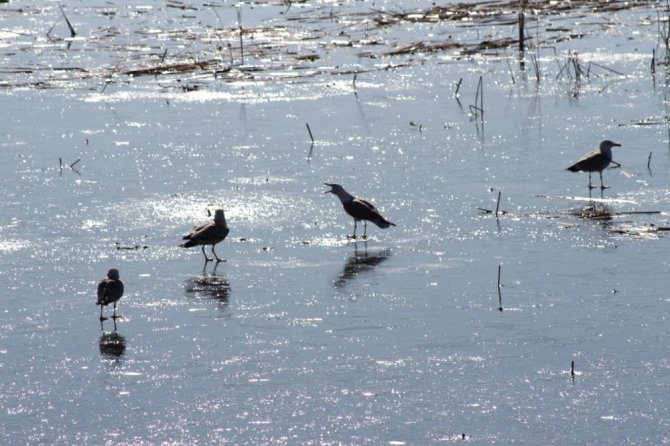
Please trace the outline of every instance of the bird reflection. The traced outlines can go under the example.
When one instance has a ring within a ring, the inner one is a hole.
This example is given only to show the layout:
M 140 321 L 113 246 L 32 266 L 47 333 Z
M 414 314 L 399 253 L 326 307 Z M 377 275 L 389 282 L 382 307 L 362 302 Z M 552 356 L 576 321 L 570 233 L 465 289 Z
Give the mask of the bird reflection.
M 116 320 L 113 320 L 114 328 L 113 332 L 105 332 L 104 330 L 103 321 L 101 321 L 101 326 L 102 334 L 99 340 L 99 349 L 102 356 L 113 359 L 121 357 L 124 353 L 126 348 L 126 341 L 124 337 L 117 332 Z
M 341 273 L 334 282 L 334 287 L 342 287 L 346 285 L 348 281 L 356 277 L 361 273 L 372 270 L 379 264 L 390 258 L 392 252 L 388 249 L 384 249 L 375 253 L 368 252 L 367 246 L 367 242 L 365 242 L 363 251 L 358 251 L 358 243 L 355 243 L 355 249 L 353 254 L 347 260 Z
M 215 300 L 227 305 L 230 291 L 230 284 L 227 279 L 217 274 L 215 270 L 210 273 L 205 273 L 188 279 L 185 284 L 185 292 L 196 296 L 197 297 L 207 297 Z

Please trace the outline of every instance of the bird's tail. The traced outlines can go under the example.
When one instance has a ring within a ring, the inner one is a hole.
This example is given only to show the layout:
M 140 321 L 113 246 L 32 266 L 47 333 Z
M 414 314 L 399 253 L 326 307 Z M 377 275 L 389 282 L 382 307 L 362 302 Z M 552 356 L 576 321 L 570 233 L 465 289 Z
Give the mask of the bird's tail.
M 197 246 L 196 245 L 193 240 L 189 240 L 180 244 L 179 247 L 188 248 L 195 246 Z
M 571 166 L 567 168 L 565 169 L 572 172 L 576 172 L 580 170 L 576 164 Z
M 395 223 L 394 223 L 382 218 L 375 220 L 371 221 L 379 227 L 383 229 L 389 228 L 391 226 L 396 226 Z

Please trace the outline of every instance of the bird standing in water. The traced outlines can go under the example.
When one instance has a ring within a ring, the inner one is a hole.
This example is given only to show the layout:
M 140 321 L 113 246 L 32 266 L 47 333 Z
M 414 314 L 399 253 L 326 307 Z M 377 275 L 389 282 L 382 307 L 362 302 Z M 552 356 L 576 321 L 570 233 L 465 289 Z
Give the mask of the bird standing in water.
M 116 315 L 117 301 L 123 296 L 124 290 L 124 285 L 120 278 L 118 269 L 112 268 L 107 272 L 107 276 L 100 281 L 97 288 L 97 300 L 96 305 L 100 305 L 101 308 L 100 313 L 100 320 L 102 321 L 109 318 L 103 316 L 103 307 L 111 303 L 115 304 L 112 319 L 116 320 L 119 316 Z
M 613 142 L 609 140 L 605 140 L 600 143 L 599 149 L 588 152 L 583 156 L 574 164 L 566 169 L 573 172 L 582 171 L 589 173 L 589 188 L 592 189 L 596 187 L 591 184 L 591 176 L 592 172 L 599 172 L 601 184 L 600 188 L 604 190 L 608 187 L 603 184 L 602 171 L 612 163 L 612 147 L 621 147 L 621 144 Z
M 225 260 L 219 258 L 214 249 L 214 245 L 225 239 L 229 233 L 229 229 L 226 222 L 223 209 L 217 209 L 215 212 L 214 221 L 205 223 L 195 227 L 188 234 L 183 237 L 184 242 L 178 246 L 187 248 L 200 245 L 202 246 L 202 252 L 205 258 L 206 263 L 214 260 L 208 257 L 205 251 L 205 245 L 212 245 L 212 252 L 216 259 L 217 263 Z
M 360 198 L 357 198 L 350 194 L 339 184 L 335 184 L 323 183 L 332 188 L 324 193 L 332 193 L 338 197 L 342 203 L 344 209 L 354 220 L 354 230 L 353 235 L 347 237 L 356 238 L 356 234 L 357 222 L 362 220 L 364 223 L 364 233 L 362 238 L 367 238 L 366 229 L 367 231 L 367 221 L 371 221 L 379 227 L 384 229 L 390 226 L 396 226 L 395 224 L 385 219 L 375 207 L 374 205 L 367 201 Z

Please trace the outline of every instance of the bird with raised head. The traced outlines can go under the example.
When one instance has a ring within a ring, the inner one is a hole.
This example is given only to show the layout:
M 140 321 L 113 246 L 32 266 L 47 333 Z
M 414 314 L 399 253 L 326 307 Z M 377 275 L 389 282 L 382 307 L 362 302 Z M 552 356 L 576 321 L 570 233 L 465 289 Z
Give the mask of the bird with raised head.
M 178 246 L 186 248 L 197 246 L 202 246 L 202 252 L 205 258 L 206 263 L 214 260 L 208 257 L 205 251 L 205 246 L 212 245 L 212 252 L 218 263 L 225 260 L 219 258 L 214 249 L 215 245 L 225 239 L 229 233 L 229 229 L 226 222 L 223 209 L 217 209 L 214 216 L 214 220 L 194 227 L 188 234 L 183 237 L 184 242 Z
M 334 193 L 340 200 L 344 209 L 354 220 L 354 228 L 353 235 L 347 237 L 356 238 L 357 221 L 364 221 L 364 233 L 362 238 L 367 238 L 367 221 L 371 222 L 383 229 L 396 225 L 384 218 L 371 202 L 355 197 L 349 193 L 339 184 L 323 183 L 332 188 L 324 193 Z
M 96 305 L 100 305 L 100 320 L 102 321 L 109 318 L 103 316 L 103 307 L 111 303 L 114 303 L 114 311 L 112 317 L 115 321 L 119 317 L 116 314 L 117 301 L 124 295 L 124 285 L 120 278 L 119 271 L 115 268 L 110 268 L 107 274 L 99 283 L 97 287 L 97 300 Z
M 602 171 L 612 163 L 612 147 L 619 147 L 622 145 L 609 140 L 605 140 L 600 143 L 599 149 L 593 150 L 584 155 L 574 164 L 566 169 L 572 172 L 583 171 L 589 173 L 589 188 L 592 189 L 596 187 L 592 185 L 591 178 L 592 172 L 599 172 L 601 184 L 600 188 L 605 190 L 608 186 L 603 185 Z

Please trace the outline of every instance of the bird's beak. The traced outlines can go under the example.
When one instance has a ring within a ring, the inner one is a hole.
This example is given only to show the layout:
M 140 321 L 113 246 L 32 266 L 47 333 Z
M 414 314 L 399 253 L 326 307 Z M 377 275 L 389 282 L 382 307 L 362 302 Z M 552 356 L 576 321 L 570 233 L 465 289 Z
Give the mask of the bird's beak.
M 323 193 L 331 193 L 332 191 L 332 189 L 333 185 L 328 183 L 325 183 L 323 184 L 329 187 L 331 187 L 331 190 L 326 191 Z
M 621 144 L 619 143 L 614 143 L 614 147 L 615 146 L 621 147 Z

